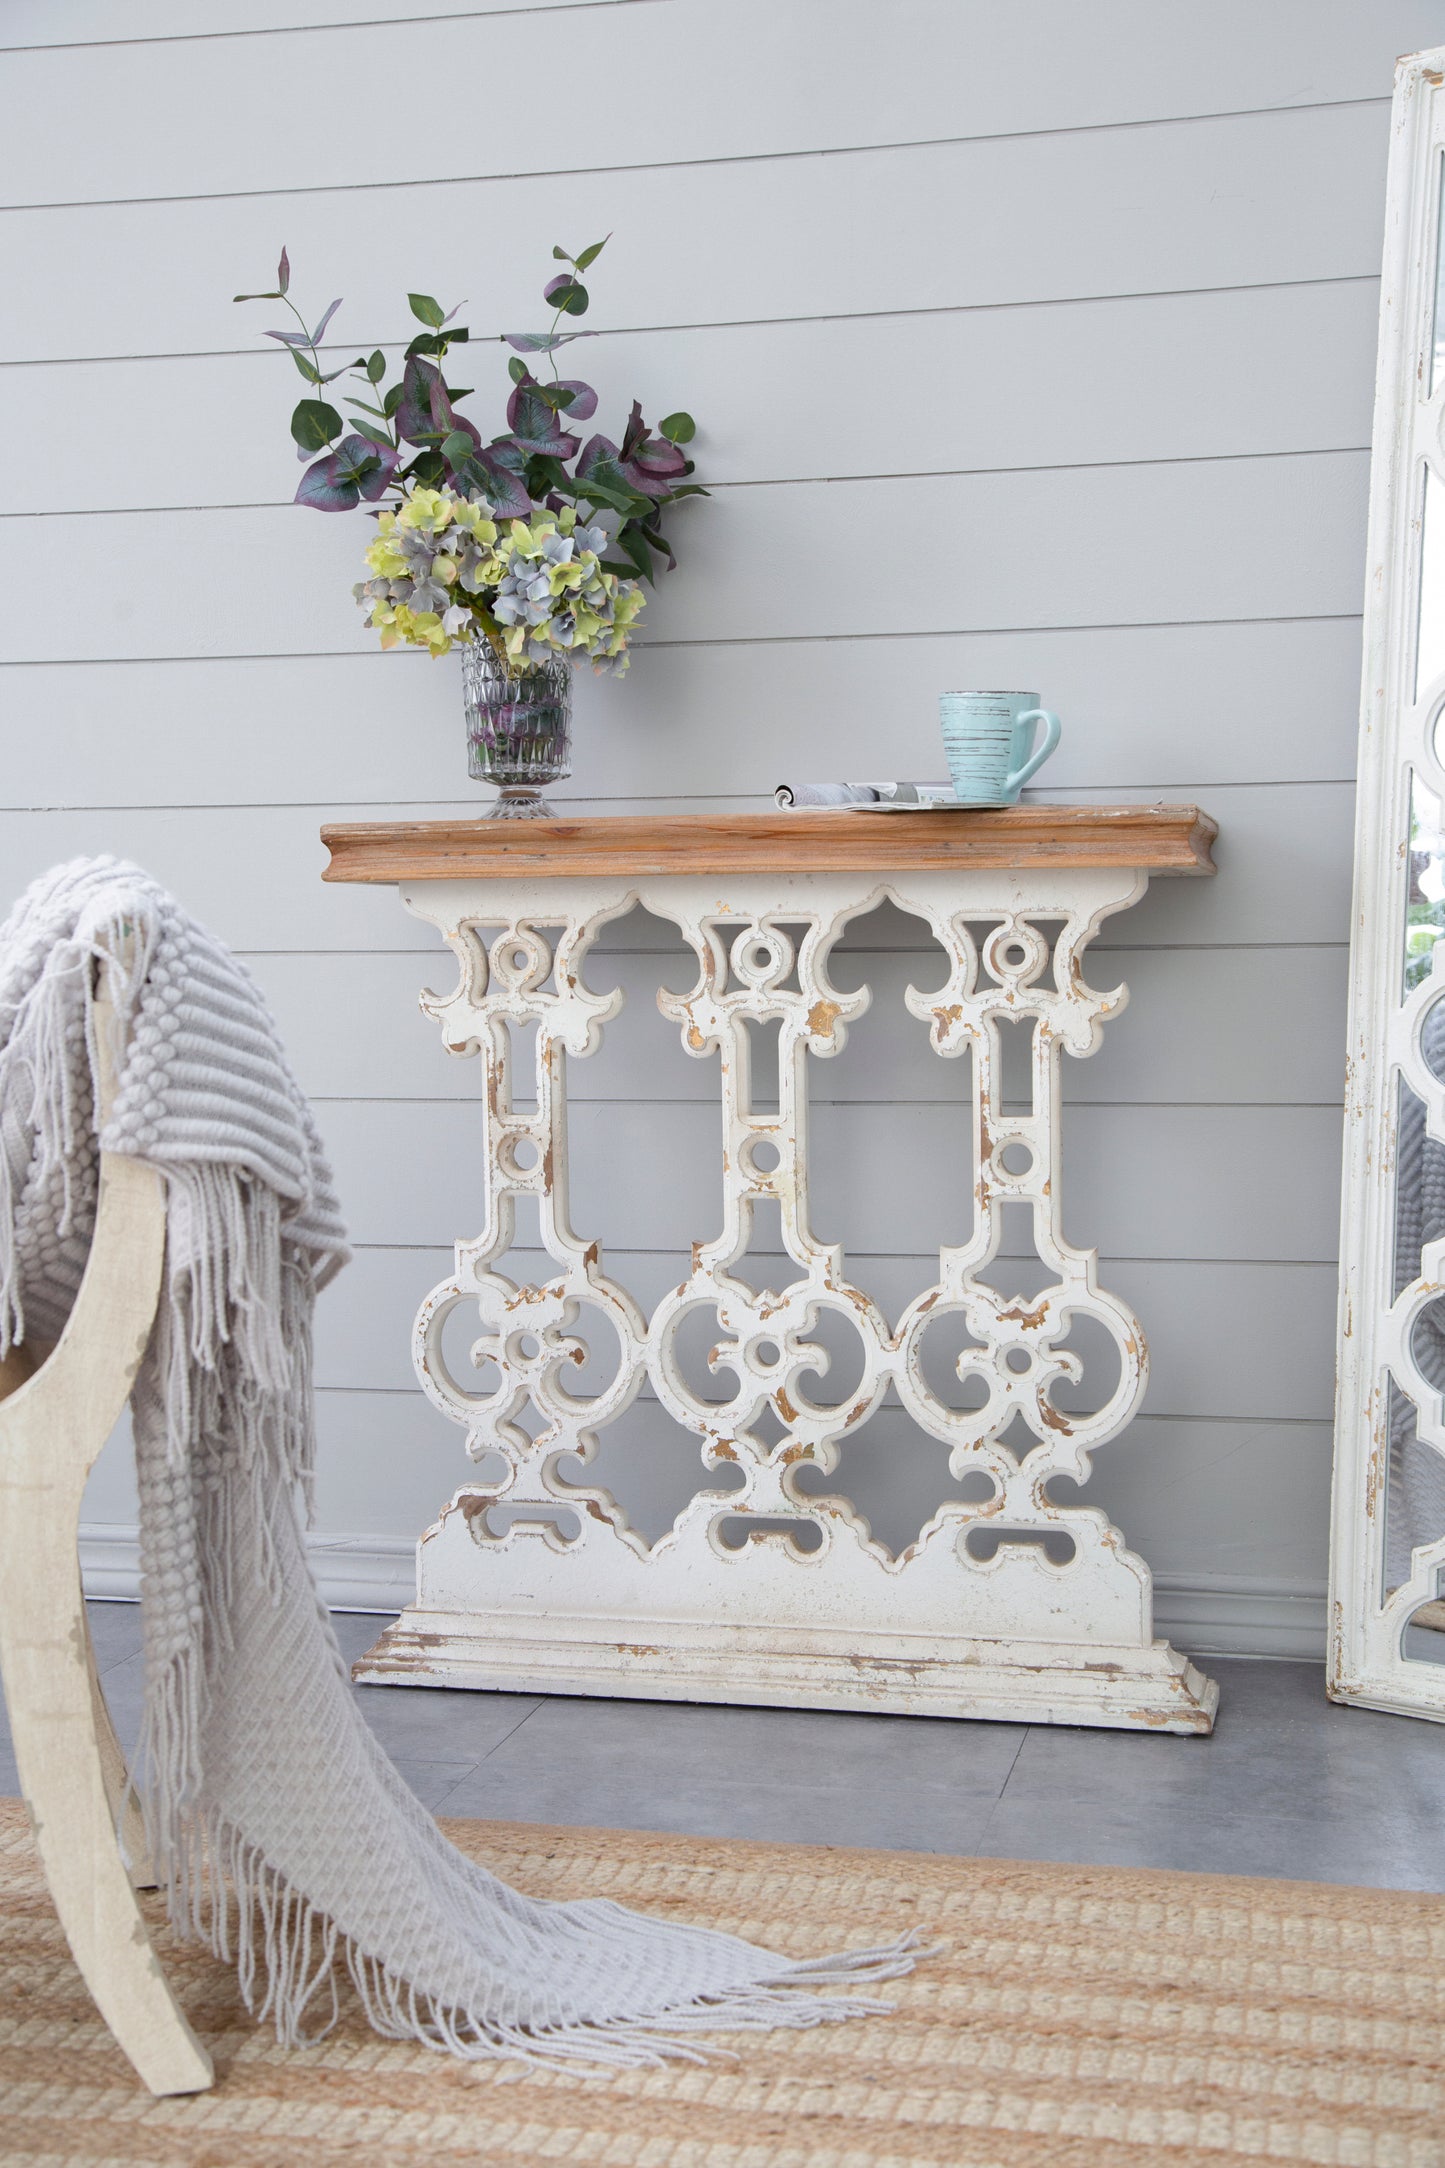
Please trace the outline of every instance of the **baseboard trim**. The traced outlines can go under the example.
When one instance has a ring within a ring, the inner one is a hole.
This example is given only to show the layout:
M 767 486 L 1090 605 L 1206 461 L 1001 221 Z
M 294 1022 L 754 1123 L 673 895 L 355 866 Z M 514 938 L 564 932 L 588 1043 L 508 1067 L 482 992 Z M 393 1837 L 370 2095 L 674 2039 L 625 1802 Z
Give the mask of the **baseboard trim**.
M 1323 1661 L 1326 1647 L 1326 1591 L 1323 1583 L 1270 1583 L 1260 1578 L 1209 1576 L 1194 1578 L 1163 1574 L 1155 1576 L 1155 1632 L 1194 1658 L 1224 1655 Z M 331 1609 L 393 1615 L 415 1599 L 415 1543 L 369 1537 L 312 1537 L 307 1542 L 320 1593 Z M 86 1523 L 80 1529 L 80 1553 L 85 1594 L 95 1599 L 133 1601 L 139 1596 L 138 1531 L 132 1526 Z

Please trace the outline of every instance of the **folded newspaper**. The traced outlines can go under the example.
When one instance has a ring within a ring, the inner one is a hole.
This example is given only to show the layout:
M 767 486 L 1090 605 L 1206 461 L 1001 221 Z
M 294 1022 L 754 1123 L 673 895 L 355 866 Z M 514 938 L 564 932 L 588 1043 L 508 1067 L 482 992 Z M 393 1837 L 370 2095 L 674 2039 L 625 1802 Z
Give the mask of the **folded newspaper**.
M 783 783 L 776 786 L 774 795 L 779 807 L 854 807 L 878 810 L 917 810 L 958 804 L 952 782 L 924 783 L 901 781 L 831 782 Z

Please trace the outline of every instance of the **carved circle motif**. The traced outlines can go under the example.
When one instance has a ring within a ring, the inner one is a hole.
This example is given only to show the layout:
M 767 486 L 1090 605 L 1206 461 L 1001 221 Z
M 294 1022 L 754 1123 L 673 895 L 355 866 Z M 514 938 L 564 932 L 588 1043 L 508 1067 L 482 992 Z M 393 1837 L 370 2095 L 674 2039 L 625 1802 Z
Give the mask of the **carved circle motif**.
M 940 1255 L 940 1273 L 891 1330 L 874 1301 L 847 1279 L 840 1251 L 812 1236 L 805 1141 L 808 1057 L 836 1052 L 869 992 L 841 993 L 827 977 L 828 949 L 856 905 L 831 919 L 810 905 L 788 910 L 807 927 L 801 943 L 766 916 L 735 922 L 677 916 L 700 964 L 692 992 L 657 997 L 693 1055 L 719 1050 L 726 1163 L 721 1234 L 696 1249 L 691 1273 L 646 1318 L 569 1226 L 559 1051 L 587 1051 L 621 997 L 591 995 L 580 971 L 590 939 L 616 905 L 570 918 L 553 945 L 527 920 L 511 920 L 488 945 L 470 924 L 452 936 L 463 969 L 454 995 L 427 999 L 452 1045 L 476 1045 L 485 1064 L 489 1217 L 478 1240 L 458 1246 L 458 1269 L 424 1303 L 415 1335 L 418 1370 L 434 1402 L 469 1428 L 474 1451 L 501 1450 L 508 1473 L 478 1501 L 549 1512 L 562 1499 L 586 1509 L 580 1541 L 621 1539 L 646 1553 L 608 1492 L 563 1483 L 555 1471 L 566 1454 L 589 1458 L 598 1435 L 649 1379 L 661 1405 L 697 1437 L 705 1464 L 737 1466 L 743 1488 L 694 1502 L 717 1555 L 744 1556 L 714 1537 L 721 1518 L 784 1521 L 819 1531 L 817 1548 L 787 1552 L 817 1568 L 835 1543 L 850 1541 L 896 1572 L 935 1541 L 952 1545 L 978 1519 L 1005 1514 L 1010 1527 L 1075 1531 L 1077 1565 L 1098 1556 L 1100 1516 L 1052 1504 L 1044 1488 L 1051 1474 L 1087 1475 L 1089 1451 L 1125 1423 L 1143 1387 L 1145 1347 L 1132 1315 L 1095 1285 L 1093 1255 L 1066 1246 L 1060 1226 L 1052 1078 L 1061 1047 L 1086 1054 L 1124 996 L 1089 989 L 1078 965 L 1092 922 L 1072 912 L 1056 940 L 1020 911 L 1003 917 L 976 942 L 963 918 L 933 918 L 949 967 L 943 988 L 907 997 L 943 1055 L 973 1055 L 975 1133 L 981 1144 L 973 1237 Z M 802 1468 L 834 1469 L 841 1440 L 875 1412 L 891 1384 L 915 1423 L 950 1446 L 953 1472 L 987 1477 L 988 1496 L 944 1505 L 910 1553 L 892 1561 L 846 1498 L 796 1488 Z M 1105 1407 L 1083 1417 L 1063 1413 L 1051 1395 L 1057 1383 L 1079 1378 L 1079 1358 L 1062 1343 L 1079 1315 L 1103 1325 L 1119 1351 L 1119 1384 Z M 1032 1204 L 1038 1253 L 1055 1280 L 1030 1301 L 1002 1295 L 981 1275 L 998 1254 L 1004 1200 Z M 517 1288 L 494 1268 L 511 1243 L 516 1195 L 539 1196 L 544 1244 L 559 1269 L 546 1284 Z M 791 1282 L 780 1294 L 739 1279 L 758 1194 L 777 1196 Z M 940 1400 L 925 1377 L 923 1346 L 943 1318 L 957 1319 L 970 1338 L 954 1369 L 982 1404 L 964 1408 Z M 1034 1101 L 1026 1114 L 1005 1113 L 998 1024 L 1002 1018 L 1033 1021 Z M 734 1387 L 725 1404 L 690 1383 L 676 1354 L 679 1329 L 699 1311 L 715 1311 L 720 1335 L 708 1359 L 711 1378 Z M 591 1304 L 615 1331 L 619 1356 L 612 1381 L 586 1398 L 567 1388 L 589 1351 L 576 1326 Z M 471 1306 L 482 1327 L 470 1363 L 498 1379 L 490 1393 L 457 1379 L 445 1360 L 441 1331 L 459 1306 Z M 748 1028 L 760 1023 L 778 1028 L 778 1110 L 759 1115 L 750 1102 Z M 509 1019 L 536 1024 L 535 1116 L 513 1113 Z M 858 1382 L 836 1402 L 820 1398 L 831 1362 L 817 1335 L 827 1319 L 857 1346 Z M 1017 1414 L 1035 1442 L 1023 1458 L 1000 1441 Z M 769 1411 L 781 1434 L 769 1443 L 755 1429 Z M 534 1440 L 522 1423 L 529 1405 L 546 1425 Z M 998 1573 L 1008 1545 L 970 1570 Z M 478 1542 L 497 1538 L 480 1511 L 472 1519 Z

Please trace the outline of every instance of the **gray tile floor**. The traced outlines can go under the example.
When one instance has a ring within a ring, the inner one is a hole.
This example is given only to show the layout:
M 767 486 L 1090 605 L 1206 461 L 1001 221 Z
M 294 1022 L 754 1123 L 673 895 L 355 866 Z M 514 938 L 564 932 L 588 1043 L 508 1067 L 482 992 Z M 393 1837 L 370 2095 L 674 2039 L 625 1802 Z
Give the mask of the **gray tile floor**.
M 874 1716 L 366 1687 L 352 1689 L 371 1725 L 425 1805 L 447 1814 L 1029 1859 L 1128 1864 L 1445 1891 L 1445 1726 L 1328 1705 L 1317 1665 L 1218 1658 L 1207 1667 L 1221 1681 L 1221 1714 L 1211 1739 Z M 139 1612 L 134 1606 L 99 1602 L 90 1607 L 99 1664 L 122 1742 L 133 1737 L 142 1691 Z M 380 1619 L 339 1614 L 336 1628 L 349 1658 L 375 1640 Z M 0 1794 L 19 1788 L 0 1711 Z

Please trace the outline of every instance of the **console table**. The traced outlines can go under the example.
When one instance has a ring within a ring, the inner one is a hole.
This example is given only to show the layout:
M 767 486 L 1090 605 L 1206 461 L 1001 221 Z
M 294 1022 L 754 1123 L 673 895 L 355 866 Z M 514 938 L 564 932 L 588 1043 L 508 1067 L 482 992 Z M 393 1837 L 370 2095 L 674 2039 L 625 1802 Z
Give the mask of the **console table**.
M 487 1171 L 487 1217 L 417 1316 L 413 1353 L 423 1390 L 466 1431 L 473 1455 L 501 1454 L 505 1476 L 463 1484 L 419 1542 L 417 1599 L 354 1669 L 362 1681 L 788 1705 L 1200 1732 L 1211 1729 L 1218 1687 L 1153 1633 L 1150 1571 L 1098 1509 L 1050 1499 L 1052 1478 L 1087 1479 L 1092 1452 L 1128 1425 L 1147 1382 L 1147 1344 L 1127 1306 L 1098 1285 L 1096 1253 L 1063 1240 L 1059 1130 L 1061 1056 L 1087 1057 L 1128 995 L 1085 982 L 1084 951 L 1103 920 L 1139 899 L 1151 874 L 1209 875 L 1215 823 L 1191 806 L 1028 806 L 969 812 L 800 811 L 717 816 L 371 823 L 325 827 L 330 881 L 396 883 L 406 907 L 445 937 L 460 970 L 452 991 L 421 996 L 451 1052 L 481 1059 L 477 1148 Z M 891 1327 L 837 1248 L 814 1239 L 809 1209 L 808 1092 L 811 1062 L 836 1055 L 871 996 L 832 985 L 829 953 L 849 922 L 889 899 L 927 922 L 940 948 L 938 986 L 905 997 L 941 1057 L 972 1056 L 973 1226 Z M 716 1222 L 698 1229 L 689 1270 L 648 1315 L 608 1268 L 605 1228 L 571 1224 L 565 1124 L 568 1063 L 592 1053 L 623 997 L 588 990 L 587 956 L 600 931 L 638 903 L 679 927 L 698 964 L 694 988 L 657 997 L 692 1055 L 718 1058 L 724 1172 Z M 914 1425 L 949 1447 L 952 1472 L 984 1477 L 987 1496 L 946 1501 L 899 1556 L 888 1552 L 847 1498 L 798 1488 L 800 1469 L 834 1470 L 840 1441 L 876 1412 L 890 1383 Z M 599 1433 L 646 1387 L 697 1444 L 701 1464 L 743 1486 L 699 1490 L 668 1533 L 649 1546 L 605 1487 L 565 1482 L 558 1463 L 593 1458 Z M 1053 1389 L 1081 1372 L 1067 1335 L 1078 1317 L 1103 1326 L 1119 1352 L 1118 1384 L 1100 1409 L 1067 1413 Z M 1053 1283 L 1026 1299 L 989 1284 L 1009 1202 L 1031 1208 L 1034 1244 Z M 758 1291 L 738 1274 L 758 1198 L 777 1198 L 792 1284 Z M 495 1268 L 512 1241 L 515 1199 L 531 1194 L 555 1272 L 544 1284 L 518 1285 Z M 862 1381 L 837 1405 L 819 1395 L 817 1326 L 829 1312 L 861 1345 Z M 955 1367 L 981 1405 L 954 1406 L 930 1389 L 921 1359 L 925 1336 L 947 1315 L 967 1330 Z M 677 1330 L 700 1307 L 716 1312 L 721 1336 L 708 1361 L 731 1398 L 703 1397 L 677 1362 Z M 621 1351 L 612 1382 L 587 1399 L 565 1387 L 586 1355 L 586 1314 L 605 1317 Z M 1032 1095 L 1024 1106 L 1003 1098 L 1000 1023 L 1030 1027 Z M 777 1109 L 752 1104 L 749 1025 L 779 1027 Z M 497 1382 L 449 1366 L 442 1327 L 460 1307 L 478 1330 L 470 1354 Z M 514 1093 L 511 1024 L 535 1026 L 535 1077 Z M 732 1548 L 719 1535 L 725 1519 L 746 1536 Z

